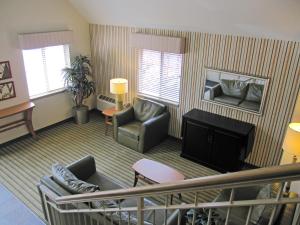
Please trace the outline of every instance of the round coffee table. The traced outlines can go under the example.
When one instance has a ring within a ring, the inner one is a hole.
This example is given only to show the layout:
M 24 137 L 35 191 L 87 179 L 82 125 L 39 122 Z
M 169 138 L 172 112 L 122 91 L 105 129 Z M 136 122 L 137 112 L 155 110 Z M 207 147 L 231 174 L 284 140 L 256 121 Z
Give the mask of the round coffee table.
M 108 127 L 113 125 L 112 120 L 113 115 L 117 112 L 119 112 L 114 108 L 116 107 L 113 107 L 105 109 L 102 111 L 102 113 L 105 117 L 105 135 L 107 135 L 107 133 Z
M 136 162 L 132 167 L 135 173 L 134 185 L 133 186 L 135 187 L 138 181 L 138 179 L 140 179 L 150 184 L 155 184 L 168 183 L 172 182 L 181 181 L 185 179 L 185 176 L 173 168 L 159 162 L 147 159 L 144 158 Z M 179 192 L 178 196 L 180 200 L 182 200 L 182 196 Z M 172 203 L 173 195 L 171 195 L 171 205 Z

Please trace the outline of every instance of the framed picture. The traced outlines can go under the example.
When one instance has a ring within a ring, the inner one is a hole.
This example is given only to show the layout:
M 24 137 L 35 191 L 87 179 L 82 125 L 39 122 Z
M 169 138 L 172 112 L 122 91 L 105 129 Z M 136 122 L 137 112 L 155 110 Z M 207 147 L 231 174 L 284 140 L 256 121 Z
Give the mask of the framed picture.
M 0 86 L 0 101 L 6 100 L 12 98 L 16 97 L 15 89 L 14 84 L 15 83 L 11 81 L 9 82 L 1 83 Z
M 205 81 L 204 80 L 205 85 L 203 89 L 202 100 L 240 110 L 260 115 L 262 114 L 263 108 L 265 102 L 269 79 L 248 75 L 229 72 L 225 71 L 206 68 Z
M 0 80 L 3 80 L 12 78 L 12 75 L 10 66 L 9 61 L 4 61 L 0 62 Z

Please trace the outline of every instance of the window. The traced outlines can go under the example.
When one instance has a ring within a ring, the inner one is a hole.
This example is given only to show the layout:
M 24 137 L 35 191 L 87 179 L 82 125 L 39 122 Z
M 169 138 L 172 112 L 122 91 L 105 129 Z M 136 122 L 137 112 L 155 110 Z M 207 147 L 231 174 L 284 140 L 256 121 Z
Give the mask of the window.
M 28 87 L 30 97 L 33 97 L 45 94 L 50 93 L 56 90 L 62 89 L 64 86 L 63 76 L 62 69 L 70 65 L 69 49 L 69 45 L 59 45 L 55 46 L 23 50 L 23 56 Z
M 138 82 L 138 94 L 150 97 L 175 104 L 179 104 L 180 86 L 181 73 L 182 59 L 182 55 L 178 54 L 162 52 L 143 49 L 141 54 L 139 71 Z

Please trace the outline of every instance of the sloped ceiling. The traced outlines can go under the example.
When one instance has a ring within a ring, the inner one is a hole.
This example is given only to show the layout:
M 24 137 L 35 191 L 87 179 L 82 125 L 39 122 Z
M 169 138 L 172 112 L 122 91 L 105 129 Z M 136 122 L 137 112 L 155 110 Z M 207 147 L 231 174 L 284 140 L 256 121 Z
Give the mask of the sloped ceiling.
M 91 24 L 101 24 L 144 27 L 177 29 L 188 31 L 197 31 L 226 34 L 253 36 L 289 40 L 300 40 L 300 0 L 69 0 L 73 5 Z

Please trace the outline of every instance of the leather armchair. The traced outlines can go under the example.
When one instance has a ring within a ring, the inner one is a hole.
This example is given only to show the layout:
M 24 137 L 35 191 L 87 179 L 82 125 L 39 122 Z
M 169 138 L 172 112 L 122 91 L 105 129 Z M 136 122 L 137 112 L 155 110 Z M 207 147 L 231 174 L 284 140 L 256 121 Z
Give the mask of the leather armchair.
M 139 98 L 135 98 L 132 106 L 122 111 L 115 114 L 113 118 L 114 132 L 114 137 L 117 142 L 137 151 L 142 153 L 146 151 L 152 147 L 158 144 L 167 137 L 170 117 L 170 114 L 167 110 L 166 106 L 162 104 L 148 100 Z

